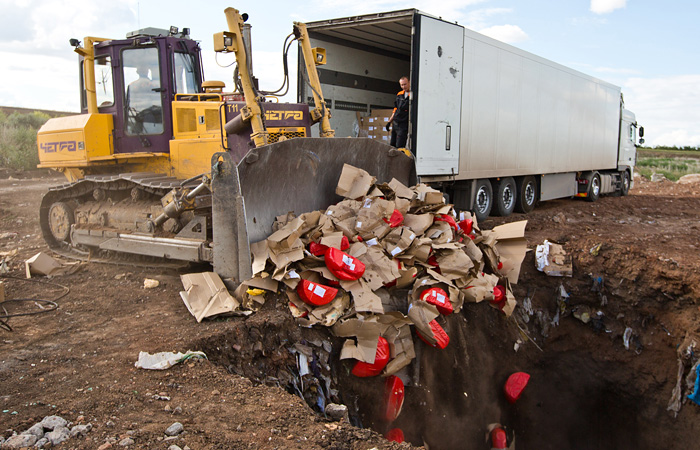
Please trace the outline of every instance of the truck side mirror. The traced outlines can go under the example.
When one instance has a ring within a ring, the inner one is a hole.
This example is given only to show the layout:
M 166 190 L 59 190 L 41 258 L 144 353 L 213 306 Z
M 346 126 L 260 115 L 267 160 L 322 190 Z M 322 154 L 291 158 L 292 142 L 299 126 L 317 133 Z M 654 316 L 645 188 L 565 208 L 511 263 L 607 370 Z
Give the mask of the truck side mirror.
M 643 137 L 644 135 L 644 127 L 640 127 L 639 130 L 639 137 Z

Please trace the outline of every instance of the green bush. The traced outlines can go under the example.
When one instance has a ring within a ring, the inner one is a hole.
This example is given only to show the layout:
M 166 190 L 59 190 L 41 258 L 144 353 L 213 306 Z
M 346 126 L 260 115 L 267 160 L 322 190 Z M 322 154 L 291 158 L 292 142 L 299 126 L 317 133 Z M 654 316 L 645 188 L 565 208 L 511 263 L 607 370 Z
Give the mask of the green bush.
M 47 114 L 35 111 L 31 113 L 13 113 L 9 115 L 0 112 L 0 167 L 22 170 L 34 169 L 39 162 L 36 139 L 38 129 L 50 118 Z

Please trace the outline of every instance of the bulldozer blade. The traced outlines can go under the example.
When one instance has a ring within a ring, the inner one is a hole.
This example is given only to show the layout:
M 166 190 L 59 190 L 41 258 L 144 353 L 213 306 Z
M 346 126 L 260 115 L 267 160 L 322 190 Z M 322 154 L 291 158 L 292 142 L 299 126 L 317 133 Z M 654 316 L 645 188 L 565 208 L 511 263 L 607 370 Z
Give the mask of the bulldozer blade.
M 343 199 L 334 192 L 345 163 L 365 170 L 377 178 L 378 183 L 388 182 L 395 178 L 406 186 L 413 186 L 416 182 L 414 159 L 386 144 L 366 138 L 343 139 L 311 138 L 297 138 L 252 149 L 236 164 L 228 152 L 214 154 L 212 160 L 212 194 L 214 270 L 222 276 L 239 283 L 252 276 L 250 244 L 266 239 L 272 232 L 272 225 L 277 216 L 292 212 L 298 215 L 307 212 L 324 209 Z

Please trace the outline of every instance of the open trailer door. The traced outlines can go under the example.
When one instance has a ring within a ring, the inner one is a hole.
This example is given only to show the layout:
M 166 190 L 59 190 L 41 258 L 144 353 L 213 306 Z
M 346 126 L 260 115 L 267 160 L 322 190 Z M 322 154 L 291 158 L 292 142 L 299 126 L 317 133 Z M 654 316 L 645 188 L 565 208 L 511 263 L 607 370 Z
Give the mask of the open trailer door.
M 415 32 L 413 44 L 412 83 L 413 96 L 411 116 L 412 126 L 411 147 L 416 155 L 417 175 L 449 175 L 458 172 L 462 91 L 464 29 L 461 26 L 418 13 L 414 17 Z

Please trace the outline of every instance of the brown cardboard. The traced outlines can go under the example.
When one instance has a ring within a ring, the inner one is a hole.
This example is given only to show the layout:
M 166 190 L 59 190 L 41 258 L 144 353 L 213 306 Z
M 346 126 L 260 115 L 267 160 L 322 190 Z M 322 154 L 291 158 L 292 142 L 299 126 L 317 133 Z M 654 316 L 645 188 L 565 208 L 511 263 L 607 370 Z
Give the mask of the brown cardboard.
M 415 187 L 416 196 L 416 200 L 423 204 L 427 205 L 431 205 L 444 204 L 444 198 L 441 192 L 434 189 L 424 184 L 420 184 Z
M 367 198 L 364 203 L 357 216 L 355 226 L 355 230 L 364 238 L 376 237 L 381 238 L 383 232 L 387 230 L 387 225 L 384 219 L 390 217 L 395 208 L 394 202 L 378 198 Z
M 181 275 L 181 279 L 185 291 L 181 291 L 180 295 L 188 310 L 195 318 L 200 323 L 204 318 L 227 313 L 231 313 L 239 309 L 240 303 L 230 295 L 221 279 L 216 273 L 210 272 L 198 273 Z
M 408 365 L 415 356 L 415 352 L 413 342 L 410 326 L 410 319 L 399 312 L 390 312 L 376 318 L 380 325 L 381 335 L 389 342 L 391 353 L 391 359 L 381 374 L 384 376 L 388 376 L 395 373 Z
M 416 235 L 420 236 L 424 234 L 430 227 L 433 223 L 433 215 L 428 213 L 424 214 L 417 215 L 411 214 L 406 214 L 404 217 L 404 221 L 403 225 L 410 228 Z
M 450 280 L 462 278 L 474 265 L 472 261 L 466 253 L 460 248 L 458 249 L 443 249 L 437 252 L 436 259 L 441 271 L 442 275 Z
M 408 311 L 408 316 L 411 320 L 417 329 L 429 344 L 433 345 L 437 342 L 431 329 L 429 323 L 440 315 L 436 307 L 421 300 L 414 300 L 411 304 Z
M 503 266 L 500 270 L 501 274 L 507 277 L 512 284 L 517 284 L 522 263 L 528 251 L 527 242 L 524 236 L 527 221 L 519 221 L 498 226 L 493 228 L 496 239 L 496 247 L 500 256 Z
M 269 254 L 268 241 L 264 240 L 251 244 L 251 252 L 253 256 L 252 268 L 253 270 L 253 275 L 256 275 L 264 271 L 265 269 Z
M 383 243 L 386 250 L 393 258 L 402 253 L 410 247 L 417 235 L 407 227 L 397 227 L 392 230 L 384 239 Z
M 6 301 L 5 300 L 5 289 L 4 282 L 2 281 L 0 281 L 0 302 Z
M 375 294 L 369 287 L 365 281 L 362 279 L 355 281 L 341 281 L 340 284 L 343 289 L 351 293 L 354 306 L 357 312 L 368 312 L 380 314 L 384 313 L 384 311 L 380 297 Z
M 349 199 L 355 199 L 364 196 L 369 191 L 371 186 L 376 182 L 376 178 L 372 176 L 367 172 L 363 170 L 347 164 L 344 164 L 336 190 L 336 194 Z
M 442 244 L 452 242 L 454 237 L 454 233 L 452 227 L 446 222 L 439 221 L 433 223 L 430 227 L 425 233 L 425 236 L 429 238 L 433 241 L 433 245 L 438 244 Z
M 484 300 L 493 299 L 493 289 L 498 283 L 498 276 L 491 274 L 479 273 L 469 284 L 463 291 L 465 296 L 465 300 L 471 302 L 478 303 Z
M 25 272 L 26 278 L 31 278 L 32 275 L 39 275 L 52 276 L 63 275 L 75 272 L 78 269 L 80 262 L 63 263 L 43 252 L 40 252 L 25 261 Z
M 287 293 L 289 299 L 299 310 L 308 312 L 307 317 L 298 317 L 297 321 L 301 326 L 308 327 L 315 325 L 319 325 L 329 327 L 333 326 L 347 311 L 350 305 L 350 297 L 347 292 L 339 291 L 335 299 L 326 305 L 315 307 L 306 304 L 300 299 L 295 291 L 288 290 Z
M 399 181 L 393 178 L 387 185 L 395 192 L 396 197 L 404 199 L 411 201 L 414 200 L 417 195 L 413 190 L 409 188 L 404 185 Z
M 352 254 L 365 264 L 366 268 L 363 277 L 368 286 L 372 291 L 376 291 L 386 284 L 396 280 L 400 275 L 398 264 L 387 257 L 382 249 L 378 246 L 372 246 L 370 247 L 360 244 L 364 251 L 361 255 Z
M 340 354 L 340 359 L 345 359 L 352 358 L 372 364 L 375 360 L 378 341 L 380 334 L 380 326 L 375 319 L 369 318 L 366 320 L 362 315 L 357 318 L 348 319 L 337 322 L 332 328 L 333 333 L 337 336 L 342 337 L 356 337 L 356 342 L 350 339 L 346 340 Z

